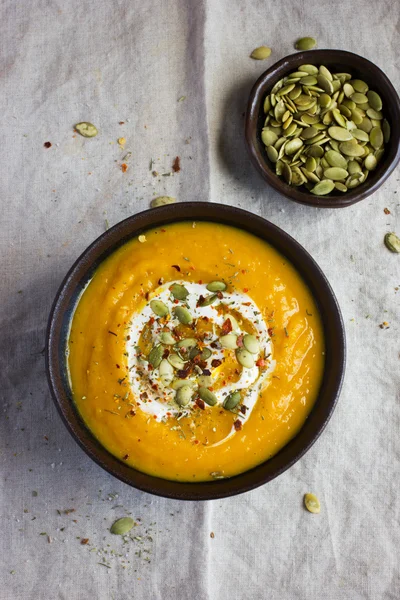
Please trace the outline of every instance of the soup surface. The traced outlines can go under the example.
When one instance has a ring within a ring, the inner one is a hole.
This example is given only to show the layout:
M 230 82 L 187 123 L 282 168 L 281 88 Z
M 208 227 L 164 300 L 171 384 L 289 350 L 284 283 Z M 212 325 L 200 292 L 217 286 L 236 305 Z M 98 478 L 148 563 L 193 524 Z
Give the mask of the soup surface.
M 183 481 L 201 481 L 232 476 L 247 470 L 276 454 L 302 427 L 318 395 L 324 367 L 324 341 L 320 317 L 311 293 L 293 266 L 269 244 L 246 232 L 223 224 L 204 222 L 182 222 L 151 230 L 125 244 L 101 264 L 79 300 L 73 317 L 68 346 L 68 365 L 74 400 L 87 426 L 104 446 L 121 460 L 144 472 L 168 479 Z

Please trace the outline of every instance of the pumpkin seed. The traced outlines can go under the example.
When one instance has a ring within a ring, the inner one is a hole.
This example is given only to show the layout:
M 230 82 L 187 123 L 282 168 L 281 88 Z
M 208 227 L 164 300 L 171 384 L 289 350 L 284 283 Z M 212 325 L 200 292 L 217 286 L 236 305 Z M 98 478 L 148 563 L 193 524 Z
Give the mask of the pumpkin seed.
M 349 175 L 348 171 L 342 168 L 338 167 L 331 167 L 326 169 L 325 168 L 324 175 L 325 177 L 334 181 L 338 181 L 346 179 Z
M 320 513 L 320 503 L 316 495 L 315 495 L 311 493 L 308 493 L 304 495 L 304 503 L 307 510 L 312 513 L 316 514 Z
M 227 284 L 222 281 L 213 281 L 211 282 L 206 285 L 208 291 L 212 292 L 225 291 L 227 288 Z
M 318 68 L 314 65 L 308 64 L 304 64 L 299 67 L 299 71 L 304 72 L 305 72 L 311 75 L 315 75 L 318 74 Z
M 396 253 L 400 253 L 400 239 L 395 233 L 391 232 L 392 233 L 387 233 L 384 238 L 384 242 L 386 246 L 391 252 Z
M 199 300 L 199 305 L 203 307 L 206 306 L 208 306 L 212 304 L 217 301 L 218 297 L 218 295 L 216 294 L 210 294 L 203 299 Z
M 212 386 L 213 382 L 213 378 L 211 376 L 201 375 L 197 378 L 197 382 L 200 388 L 201 387 L 208 387 Z
M 168 354 L 167 360 L 170 364 L 173 367 L 178 370 L 183 370 L 185 367 L 185 361 L 177 354 Z
M 376 157 L 372 154 L 370 154 L 365 158 L 364 163 L 364 167 L 369 171 L 375 169 L 377 165 L 377 161 Z
M 254 359 L 252 353 L 251 353 L 247 350 L 245 348 L 241 347 L 236 350 L 236 358 L 240 365 L 246 368 L 252 368 L 254 365 Z
M 174 306 L 174 311 L 175 315 L 181 324 L 187 325 L 192 323 L 193 321 L 192 315 L 190 314 L 189 310 L 185 307 L 180 306 L 176 306 L 175 308 Z
M 376 120 L 379 121 L 383 119 L 383 115 L 381 111 L 377 111 L 371 108 L 368 108 L 366 111 L 367 116 L 372 120 Z
M 353 138 L 352 134 L 344 128 L 336 126 L 331 126 L 328 130 L 329 135 L 334 139 L 341 142 L 346 141 L 352 140 Z
M 368 102 L 371 108 L 375 110 L 376 111 L 381 111 L 382 109 L 382 101 L 380 96 L 374 91 L 370 90 L 367 94 Z
M 317 166 L 317 163 L 314 157 L 310 156 L 311 157 L 308 157 L 305 164 L 305 168 L 310 172 L 314 172 Z
M 169 288 L 171 292 L 175 299 L 182 300 L 182 301 L 186 300 L 186 299 L 189 294 L 189 292 L 186 287 L 180 284 L 175 283 Z
M 165 385 L 169 385 L 173 380 L 174 376 L 174 370 L 172 365 L 165 359 L 163 359 L 160 364 L 159 367 L 159 374 L 162 381 Z
M 175 344 L 176 341 L 172 334 L 169 332 L 161 332 L 160 336 L 160 340 L 162 344 L 167 345 L 171 345 Z
M 200 387 L 198 391 L 198 393 L 201 399 L 207 404 L 211 406 L 214 406 L 218 402 L 217 398 L 215 394 L 205 387 Z
M 368 99 L 366 95 L 362 93 L 358 92 L 356 92 L 349 98 L 358 105 L 362 105 L 366 103 L 368 103 Z
M 327 94 L 331 95 L 334 93 L 334 89 L 331 81 L 324 75 L 319 74 L 317 78 L 318 82 L 318 84 Z
M 197 344 L 197 340 L 194 338 L 185 338 L 181 340 L 176 344 L 177 348 L 181 348 L 190 349 L 194 348 Z
M 351 132 L 354 138 L 355 138 L 360 141 L 368 142 L 369 140 L 369 135 L 364 131 L 360 129 L 356 128 L 351 131 Z
M 231 392 L 225 399 L 223 403 L 223 408 L 226 410 L 233 410 L 240 403 L 241 399 L 241 395 L 239 391 L 234 391 L 236 392 Z
M 344 193 L 345 191 L 346 193 L 347 189 L 346 185 L 338 181 L 336 181 L 335 184 L 335 188 Z
M 261 138 L 264 145 L 268 147 L 269 146 L 273 145 L 277 141 L 278 137 L 273 131 L 269 130 L 263 129 L 261 133 Z
M 364 117 L 360 124 L 359 122 L 358 124 L 358 128 L 366 132 L 366 133 L 370 133 L 371 130 L 373 126 L 370 119 L 368 117 Z
M 160 343 L 159 345 L 153 346 L 148 356 L 148 361 L 153 368 L 155 368 L 159 367 L 160 363 L 161 363 L 164 352 L 164 348 Z
M 355 140 L 351 141 L 342 142 L 339 147 L 341 152 L 347 156 L 353 157 L 362 156 L 364 153 L 364 149 Z
M 296 50 L 304 51 L 309 50 L 315 47 L 317 43 L 316 39 L 312 37 L 305 37 L 298 39 L 295 45 Z
M 176 403 L 180 406 L 187 406 L 191 400 L 193 395 L 193 389 L 188 385 L 184 385 L 177 390 L 175 395 L 175 399 Z
M 256 337 L 256 336 L 250 334 L 246 334 L 243 338 L 243 344 L 246 349 L 247 350 L 251 353 L 254 354 L 258 354 L 260 350 L 260 346 L 259 342 Z
M 387 120 L 385 118 L 382 123 L 382 129 L 384 137 L 384 142 L 387 144 L 389 142 L 390 138 L 390 132 L 391 134 L 390 126 Z
M 290 185 L 292 181 L 292 172 L 289 166 L 285 163 L 283 166 L 283 175 L 286 182 L 286 183 Z
M 292 155 L 300 149 L 303 145 L 303 141 L 299 138 L 294 138 L 286 143 L 285 150 L 285 154 L 288 155 Z
M 316 184 L 311 190 L 312 193 L 319 196 L 328 194 L 333 190 L 335 186 L 334 182 L 328 179 L 325 179 Z
M 383 131 L 378 127 L 373 127 L 369 135 L 370 142 L 374 149 L 378 149 L 383 145 L 384 139 Z
M 356 91 L 357 92 L 364 94 L 366 94 L 369 88 L 367 84 L 363 81 L 359 79 L 355 79 L 350 81 L 351 84 Z
M 201 360 L 208 360 L 212 355 L 212 351 L 208 348 L 204 348 L 201 353 L 200 356 Z
M 234 334 L 227 334 L 221 337 L 220 336 L 219 341 L 222 347 L 229 349 L 233 349 L 232 350 L 237 348 L 237 336 Z
M 250 57 L 256 60 L 264 60 L 268 58 L 271 55 L 272 49 L 266 46 L 260 46 L 252 51 Z
M 272 163 L 276 163 L 278 159 L 278 153 L 277 149 L 273 146 L 268 146 L 267 149 L 267 155 L 269 159 Z
M 96 127 L 91 123 L 87 122 L 81 122 L 77 124 L 76 124 L 74 128 L 81 136 L 91 138 L 91 137 L 95 137 L 98 133 L 98 131 Z
M 160 196 L 158 197 L 153 199 L 150 204 L 150 207 L 153 208 L 170 204 L 177 202 L 175 197 L 165 196 Z
M 347 168 L 347 160 L 338 152 L 334 150 L 328 150 L 325 154 L 326 161 L 328 162 L 331 167 L 339 167 L 343 169 Z
M 192 380 L 176 379 L 175 378 L 170 385 L 171 388 L 176 391 L 181 388 L 185 386 L 189 386 L 192 388 L 197 384 Z
M 348 164 L 347 169 L 350 175 L 352 175 L 356 173 L 361 173 L 362 170 L 360 165 L 359 164 L 359 163 L 354 160 L 350 160 Z
M 150 307 L 154 314 L 155 314 L 159 317 L 164 317 L 168 315 L 169 314 L 169 310 L 165 303 L 159 300 L 152 300 L 150 303 Z
M 117 535 L 122 535 L 120 536 L 127 534 L 133 527 L 135 523 L 133 519 L 129 517 L 124 517 L 115 521 L 112 525 L 110 529 L 110 533 Z

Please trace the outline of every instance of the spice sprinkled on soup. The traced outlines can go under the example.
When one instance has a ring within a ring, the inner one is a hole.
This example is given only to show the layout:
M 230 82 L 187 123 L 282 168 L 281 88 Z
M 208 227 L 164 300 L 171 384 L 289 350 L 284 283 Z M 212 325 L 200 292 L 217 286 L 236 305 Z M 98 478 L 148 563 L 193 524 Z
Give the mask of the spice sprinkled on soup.
M 234 476 L 272 457 L 300 430 L 317 397 L 322 377 L 324 345 L 320 316 L 310 291 L 292 265 L 267 243 L 248 233 L 232 227 L 210 222 L 183 222 L 148 231 L 117 250 L 100 265 L 78 302 L 72 322 L 68 347 L 68 364 L 74 400 L 87 426 L 104 446 L 121 460 L 146 473 L 173 480 L 197 481 Z

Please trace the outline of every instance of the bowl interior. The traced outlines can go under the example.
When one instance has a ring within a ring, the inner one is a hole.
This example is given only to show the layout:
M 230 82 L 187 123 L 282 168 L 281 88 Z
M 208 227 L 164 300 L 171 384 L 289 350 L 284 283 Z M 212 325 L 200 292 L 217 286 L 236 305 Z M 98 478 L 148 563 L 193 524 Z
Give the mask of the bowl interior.
M 245 211 L 224 205 L 199 203 L 185 203 L 149 210 L 129 218 L 110 229 L 94 242 L 75 263 L 62 283 L 51 312 L 46 339 L 46 364 L 48 379 L 54 401 L 68 429 L 87 454 L 106 470 L 123 481 L 141 490 L 168 497 L 191 500 L 200 500 L 224 497 L 247 491 L 272 479 L 287 469 L 302 456 L 318 437 L 329 420 L 339 394 L 344 373 L 345 357 L 345 341 L 343 324 L 337 301 L 324 275 L 310 255 L 290 236 L 266 220 Z M 223 223 L 244 229 L 267 241 L 290 260 L 309 287 L 317 303 L 322 319 L 326 345 L 326 361 L 321 389 L 315 405 L 299 434 L 273 458 L 249 471 L 228 479 L 209 482 L 189 483 L 175 482 L 147 475 L 122 463 L 102 446 L 86 427 L 74 405 L 67 374 L 66 350 L 70 324 L 74 309 L 84 288 L 101 262 L 125 242 L 149 228 L 183 220 L 205 220 Z
M 312 50 L 291 55 L 281 60 L 261 75 L 255 84 L 250 95 L 246 118 L 246 138 L 252 160 L 265 179 L 276 189 L 288 197 L 298 202 L 317 206 L 334 208 L 348 206 L 363 199 L 375 191 L 391 173 L 400 159 L 400 101 L 395 89 L 385 74 L 375 65 L 366 59 L 352 53 L 338 50 Z M 350 72 L 353 78 L 359 78 L 365 81 L 371 89 L 379 93 L 383 102 L 383 112 L 391 127 L 391 137 L 385 149 L 385 154 L 375 170 L 371 171 L 366 181 L 357 187 L 345 193 L 335 191 L 325 197 L 318 197 L 302 189 L 291 187 L 276 175 L 273 166 L 267 156 L 264 145 L 261 140 L 261 132 L 265 119 L 263 104 L 265 97 L 277 81 L 297 68 L 302 64 L 326 65 L 330 70 L 337 72 Z

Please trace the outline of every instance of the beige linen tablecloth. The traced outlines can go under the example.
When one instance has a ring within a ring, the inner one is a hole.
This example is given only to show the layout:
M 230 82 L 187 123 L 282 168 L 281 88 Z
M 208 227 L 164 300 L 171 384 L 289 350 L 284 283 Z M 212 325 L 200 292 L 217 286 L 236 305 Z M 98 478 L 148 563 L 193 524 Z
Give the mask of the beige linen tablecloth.
M 399 460 L 400 456 L 399 308 L 400 260 L 383 246 L 384 233 L 400 229 L 399 170 L 370 198 L 345 210 L 318 210 L 291 203 L 266 186 L 250 164 L 243 140 L 243 114 L 251 85 L 266 67 L 291 52 L 298 35 L 316 35 L 320 47 L 340 48 L 359 53 L 382 67 L 399 91 L 400 1 L 341 0 L 275 1 L 204 0 L 116 1 L 2 0 L 0 21 L 1 91 L 1 352 L 1 473 L 0 600 L 187 600 L 265 599 L 270 600 L 400 600 Z M 348 342 L 348 369 L 339 405 L 325 433 L 303 459 L 276 480 L 248 494 L 220 501 L 185 503 L 145 495 L 115 480 L 91 461 L 68 434 L 50 398 L 45 376 L 43 352 L 46 322 L 53 297 L 68 268 L 84 248 L 110 225 L 148 207 L 152 196 L 166 193 L 182 200 L 219 202 L 240 206 L 269 219 L 295 237 L 314 256 L 330 280 L 342 307 Z M 108 532 L 113 520 L 130 512 L 137 522 L 132 540 L 124 545 L 122 539 Z M 85 119 L 99 126 L 99 136 L 89 141 L 73 134 L 73 124 Z M 317 517 L 304 511 L 301 498 L 308 490 L 318 494 L 323 508 Z M 264 42 L 274 50 L 267 62 L 251 61 L 249 53 Z M 181 156 L 181 173 L 153 178 L 149 166 L 151 158 L 158 173 L 167 173 L 175 156 Z M 122 158 L 130 152 L 127 173 L 121 171 Z M 116 141 L 125 136 L 125 151 Z

